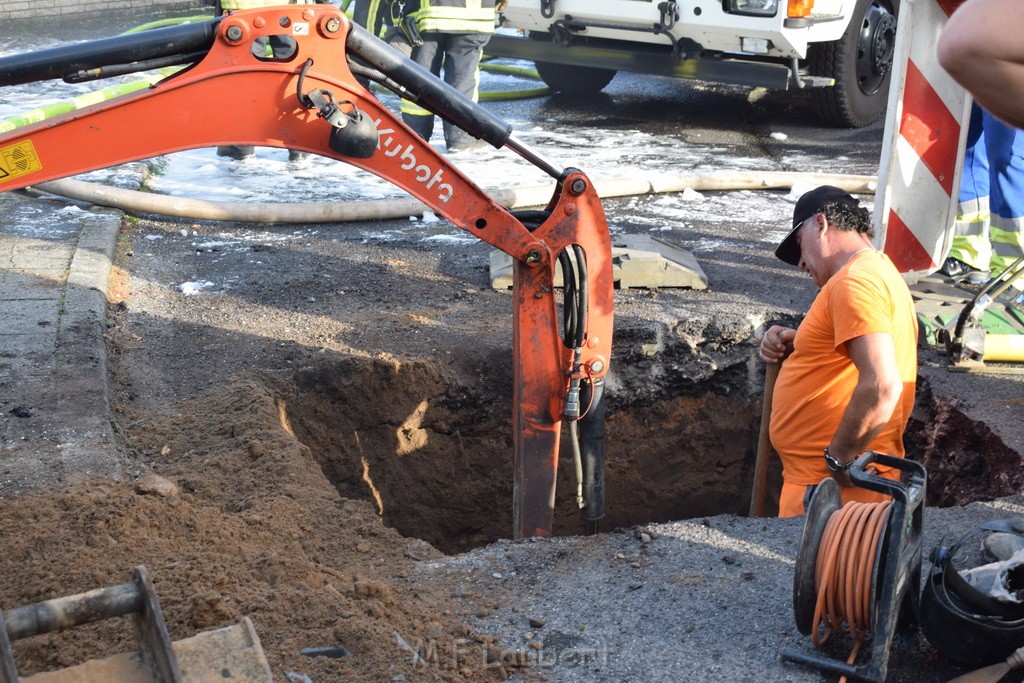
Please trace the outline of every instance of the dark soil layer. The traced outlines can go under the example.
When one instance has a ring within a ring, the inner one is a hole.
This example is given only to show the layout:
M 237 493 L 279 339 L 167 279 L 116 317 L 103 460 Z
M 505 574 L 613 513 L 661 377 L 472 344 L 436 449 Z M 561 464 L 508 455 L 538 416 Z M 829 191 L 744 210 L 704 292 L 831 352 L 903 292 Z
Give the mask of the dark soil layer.
M 1024 486 L 1024 471 L 1021 467 L 1021 455 L 1006 445 L 985 423 L 972 420 L 962 412 L 956 399 L 936 396 L 927 382 L 919 382 L 915 411 L 905 436 L 908 456 L 924 464 L 928 472 L 927 504 L 941 507 L 966 505 L 972 502 L 990 500 L 1019 492 Z

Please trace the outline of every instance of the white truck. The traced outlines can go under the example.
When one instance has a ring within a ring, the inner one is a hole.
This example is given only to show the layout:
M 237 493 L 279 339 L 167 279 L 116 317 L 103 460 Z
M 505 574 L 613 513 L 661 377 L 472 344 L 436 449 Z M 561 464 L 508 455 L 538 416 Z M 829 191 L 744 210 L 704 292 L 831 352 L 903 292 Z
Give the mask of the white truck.
M 497 31 L 486 48 L 487 54 L 535 61 L 541 79 L 555 91 L 579 95 L 599 92 L 619 70 L 757 87 L 813 89 L 816 111 L 826 124 L 843 127 L 865 127 L 879 118 L 887 102 L 900 0 L 510 0 L 501 12 L 501 24 L 520 31 Z

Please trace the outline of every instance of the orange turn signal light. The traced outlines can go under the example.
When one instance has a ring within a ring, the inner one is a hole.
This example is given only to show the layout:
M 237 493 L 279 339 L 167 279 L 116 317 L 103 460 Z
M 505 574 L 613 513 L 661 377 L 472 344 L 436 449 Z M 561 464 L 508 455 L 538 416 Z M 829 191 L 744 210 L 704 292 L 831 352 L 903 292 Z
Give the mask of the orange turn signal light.
M 812 13 L 814 2 L 814 0 L 788 0 L 788 7 L 787 16 L 790 18 L 803 18 L 808 16 Z

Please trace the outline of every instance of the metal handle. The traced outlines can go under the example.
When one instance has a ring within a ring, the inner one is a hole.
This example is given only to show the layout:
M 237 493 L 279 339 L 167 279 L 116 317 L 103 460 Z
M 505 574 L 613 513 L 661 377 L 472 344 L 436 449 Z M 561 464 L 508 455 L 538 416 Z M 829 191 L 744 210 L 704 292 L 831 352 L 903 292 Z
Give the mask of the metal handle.
M 182 683 L 182 676 L 148 571 L 143 565 L 135 568 L 132 582 L 94 590 L 71 596 L 61 597 L 6 611 L 0 609 L 0 683 L 18 683 L 19 679 L 10 646 L 11 641 L 32 636 L 61 630 L 92 622 L 135 613 L 142 659 L 150 666 L 157 683 Z
M 926 477 L 926 470 L 920 463 L 902 458 L 877 453 L 873 451 L 865 451 L 854 463 L 850 469 L 850 476 L 853 483 L 860 487 L 889 495 L 905 502 L 919 497 L 923 494 Z M 866 469 L 871 465 L 875 463 L 900 470 L 909 473 L 906 483 L 889 479 L 868 473 Z
M 127 583 L 90 591 L 76 595 L 57 598 L 10 610 L 3 613 L 7 634 L 11 641 L 46 633 L 58 631 L 89 623 L 140 611 L 142 600 L 141 592 L 135 583 Z

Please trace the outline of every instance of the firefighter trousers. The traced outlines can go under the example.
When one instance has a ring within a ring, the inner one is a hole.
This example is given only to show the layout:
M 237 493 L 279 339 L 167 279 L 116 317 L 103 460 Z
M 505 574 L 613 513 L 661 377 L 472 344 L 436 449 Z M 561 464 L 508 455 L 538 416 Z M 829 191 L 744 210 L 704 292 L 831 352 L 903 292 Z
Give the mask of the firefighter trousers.
M 1006 125 L 975 104 L 972 110 L 965 153 L 954 237 L 950 256 L 980 270 L 991 270 L 993 275 L 1000 273 L 1018 257 L 1024 254 L 1024 132 Z M 1018 287 L 1024 286 L 1018 279 Z
M 413 49 L 411 59 L 436 75 L 442 76 L 445 82 L 474 101 L 478 101 L 479 75 L 479 64 L 483 49 L 490 37 L 489 33 L 444 33 L 428 31 L 421 33 L 423 44 Z M 434 126 L 434 115 L 411 101 L 403 100 L 401 106 L 403 121 L 425 140 L 430 140 Z M 449 153 L 471 148 L 479 144 L 478 140 L 445 120 L 443 124 L 445 142 Z

